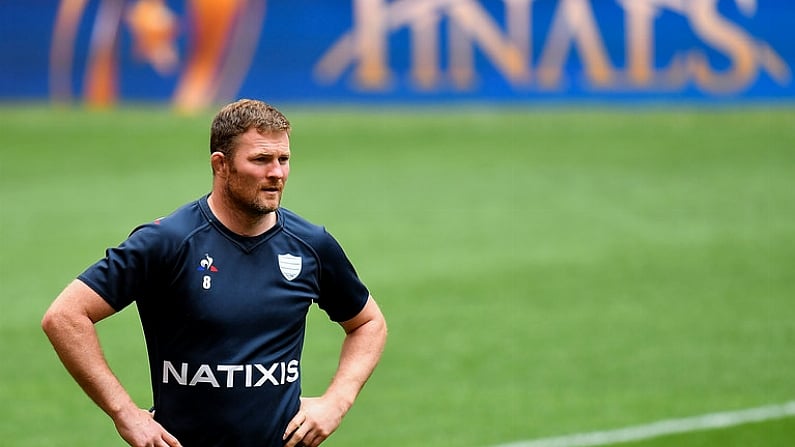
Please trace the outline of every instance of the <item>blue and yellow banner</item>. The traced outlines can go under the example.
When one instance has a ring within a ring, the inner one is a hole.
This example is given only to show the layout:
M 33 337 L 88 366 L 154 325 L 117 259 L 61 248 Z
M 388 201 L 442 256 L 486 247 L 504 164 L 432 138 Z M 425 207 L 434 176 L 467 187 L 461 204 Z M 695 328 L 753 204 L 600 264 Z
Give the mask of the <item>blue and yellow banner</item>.
M 0 3 L 0 99 L 81 102 L 96 105 L 147 101 L 168 102 L 180 109 L 193 110 L 241 96 L 302 103 L 485 101 L 495 102 L 598 101 L 789 101 L 795 100 L 795 2 L 788 0 L 309 0 L 278 2 L 261 0 L 36 0 Z

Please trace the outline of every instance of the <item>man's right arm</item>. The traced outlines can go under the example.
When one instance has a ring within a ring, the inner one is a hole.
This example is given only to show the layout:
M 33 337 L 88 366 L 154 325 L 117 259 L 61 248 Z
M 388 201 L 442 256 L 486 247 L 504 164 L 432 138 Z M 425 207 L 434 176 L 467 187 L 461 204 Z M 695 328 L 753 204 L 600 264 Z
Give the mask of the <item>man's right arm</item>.
M 111 370 L 103 354 L 94 324 L 116 312 L 114 309 L 100 296 L 80 280 L 75 280 L 64 289 L 47 310 L 42 321 L 42 327 L 64 366 L 89 397 L 112 418 L 118 432 L 127 443 L 134 447 L 153 446 L 166 446 L 177 447 L 181 444 L 159 424 L 155 421 L 150 413 L 137 407 L 128 393 Z

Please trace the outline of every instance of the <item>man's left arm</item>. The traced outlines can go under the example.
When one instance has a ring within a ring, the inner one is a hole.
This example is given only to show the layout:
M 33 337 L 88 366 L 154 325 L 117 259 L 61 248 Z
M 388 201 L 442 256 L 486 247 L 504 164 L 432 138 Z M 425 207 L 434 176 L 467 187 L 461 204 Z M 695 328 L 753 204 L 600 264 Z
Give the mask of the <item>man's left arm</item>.
M 385 319 L 374 299 L 370 296 L 362 310 L 352 319 L 340 323 L 346 334 L 342 345 L 338 367 L 333 379 L 323 396 L 314 398 L 302 398 L 300 410 L 288 425 L 284 435 L 286 442 L 285 447 L 293 447 L 299 445 L 307 447 L 316 447 L 336 430 L 380 360 L 386 340 L 387 330 Z

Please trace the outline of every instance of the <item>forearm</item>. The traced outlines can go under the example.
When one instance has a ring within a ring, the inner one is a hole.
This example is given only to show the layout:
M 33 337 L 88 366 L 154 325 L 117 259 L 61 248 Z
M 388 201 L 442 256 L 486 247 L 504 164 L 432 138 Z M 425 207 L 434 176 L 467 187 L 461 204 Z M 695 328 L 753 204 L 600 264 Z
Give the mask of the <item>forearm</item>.
M 62 363 L 75 380 L 89 397 L 104 411 L 115 420 L 123 411 L 137 408 L 128 394 L 111 370 L 102 352 L 95 328 L 90 319 L 86 318 L 81 319 L 63 315 L 52 316 L 44 325 L 44 329 Z
M 387 330 L 385 320 L 378 310 L 373 318 L 347 332 L 342 345 L 338 368 L 324 396 L 334 398 L 339 404 L 344 412 L 347 412 L 376 367 L 381 357 L 386 341 Z
M 173 447 L 180 447 L 179 441 L 155 421 L 149 412 L 138 408 L 109 367 L 101 348 L 95 327 L 95 323 L 114 313 L 114 309 L 91 289 L 80 281 L 73 281 L 55 300 L 43 317 L 42 326 L 64 366 L 89 397 L 104 411 L 111 417 L 121 437 L 131 446 L 137 447 L 166 445 Z
M 63 365 L 89 397 L 104 411 L 115 420 L 123 411 L 137 409 L 132 400 L 110 368 L 103 354 L 95 327 L 95 323 L 115 312 L 109 305 L 80 281 L 73 281 L 52 304 L 43 317 L 42 327 Z

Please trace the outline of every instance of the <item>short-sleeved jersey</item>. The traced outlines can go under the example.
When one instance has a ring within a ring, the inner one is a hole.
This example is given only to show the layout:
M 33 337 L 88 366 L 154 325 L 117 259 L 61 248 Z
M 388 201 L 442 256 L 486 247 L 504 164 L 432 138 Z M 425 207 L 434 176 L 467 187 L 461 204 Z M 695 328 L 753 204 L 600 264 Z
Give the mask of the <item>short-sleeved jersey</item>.
M 337 241 L 324 229 L 283 208 L 277 210 L 277 225 L 258 237 L 244 237 L 231 232 L 216 219 L 203 197 L 152 223 L 137 227 L 119 247 L 108 249 L 105 256 L 78 277 L 118 311 L 136 301 L 148 350 L 156 419 L 184 445 L 193 447 L 214 446 L 260 447 L 283 446 L 282 433 L 300 406 L 300 363 L 308 307 L 315 301 L 335 322 L 350 319 L 362 310 L 369 294 Z

